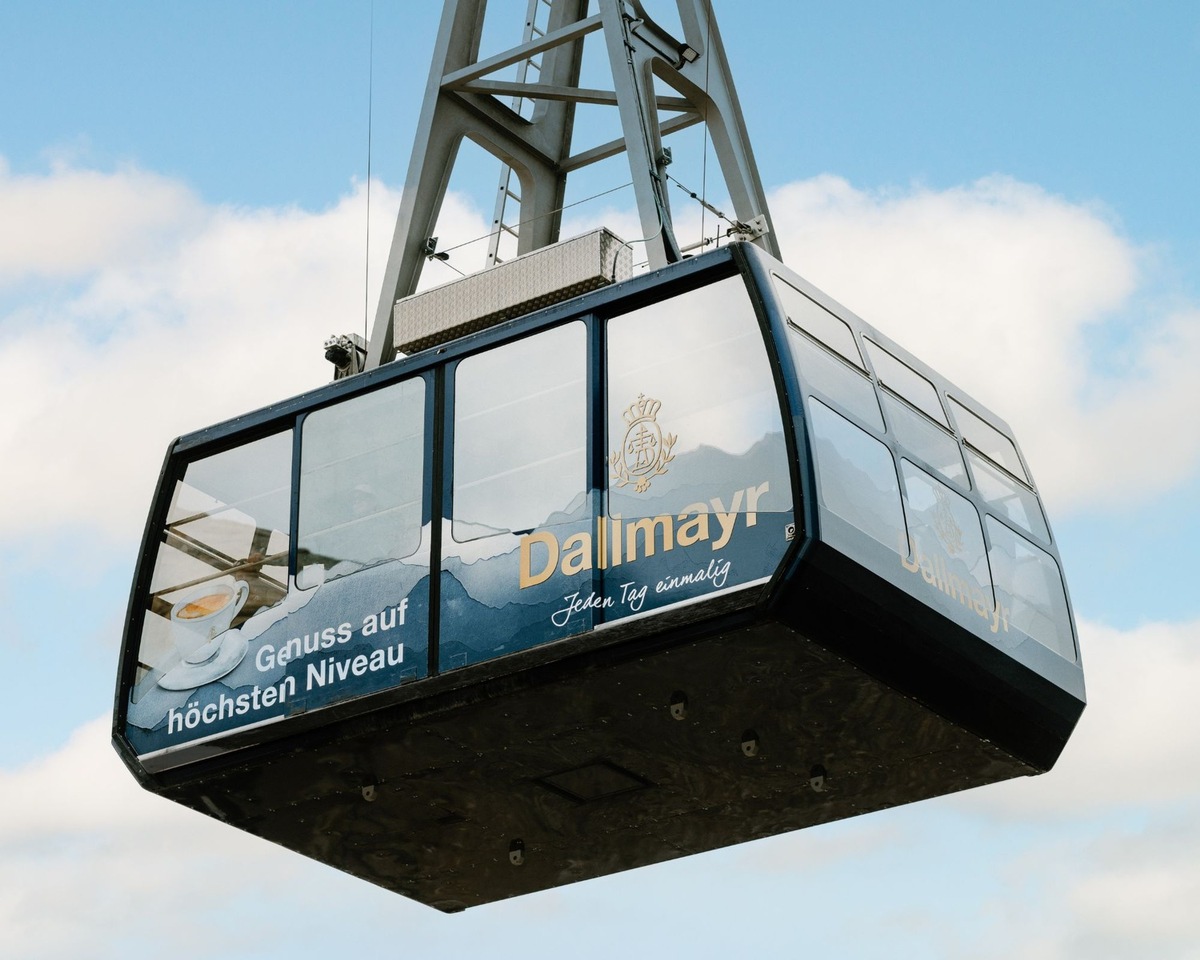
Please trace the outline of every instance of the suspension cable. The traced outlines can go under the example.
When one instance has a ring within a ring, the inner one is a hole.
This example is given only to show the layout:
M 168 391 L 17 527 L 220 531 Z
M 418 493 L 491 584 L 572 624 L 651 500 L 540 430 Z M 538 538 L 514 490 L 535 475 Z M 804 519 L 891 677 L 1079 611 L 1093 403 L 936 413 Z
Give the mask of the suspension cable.
M 369 283 L 370 255 L 370 221 L 371 199 L 373 103 L 373 51 L 374 29 L 374 0 L 371 2 L 370 13 L 368 71 L 368 120 L 367 143 L 365 240 L 364 269 L 364 342 L 370 339 L 368 331 L 370 290 Z
M 518 229 L 523 226 L 556 214 L 570 208 L 618 191 L 634 185 L 632 180 L 627 182 L 607 189 L 542 214 L 519 221 L 516 225 Z M 440 251 L 440 253 L 449 253 L 462 248 L 489 238 L 500 231 L 489 231 L 483 235 L 464 241 Z

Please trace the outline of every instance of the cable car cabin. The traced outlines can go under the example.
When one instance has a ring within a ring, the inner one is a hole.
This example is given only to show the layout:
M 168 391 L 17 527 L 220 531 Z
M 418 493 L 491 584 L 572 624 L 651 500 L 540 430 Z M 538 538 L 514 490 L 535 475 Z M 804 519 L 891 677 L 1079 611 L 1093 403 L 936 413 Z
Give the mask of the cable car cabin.
M 1007 425 L 893 342 L 756 248 L 736 244 L 514 319 L 176 441 L 167 455 L 133 587 L 116 698 L 114 743 L 147 789 L 409 897 L 448 911 L 1050 769 L 1084 707 L 1084 683 L 1059 556 L 1031 476 Z

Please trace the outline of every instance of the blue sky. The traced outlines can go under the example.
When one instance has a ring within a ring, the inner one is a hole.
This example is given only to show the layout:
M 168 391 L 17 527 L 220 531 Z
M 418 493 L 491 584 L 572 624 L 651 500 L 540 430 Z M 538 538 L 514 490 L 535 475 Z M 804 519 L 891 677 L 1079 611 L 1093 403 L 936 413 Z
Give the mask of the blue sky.
M 183 956 L 316 957 L 367 949 L 411 956 L 519 956 L 649 954 L 869 957 L 1195 958 L 1200 890 L 1200 715 L 1200 599 L 1193 572 L 1200 557 L 1200 190 L 1199 186 L 1200 6 L 1184 4 L 714 2 L 778 232 L 788 264 L 972 392 L 1012 424 L 1045 494 L 1080 626 L 1090 705 L 1058 767 L 1049 774 L 446 917 L 140 793 L 107 744 L 117 646 L 138 537 L 162 455 L 172 437 L 327 381 L 322 339 L 363 325 L 368 81 L 372 76 L 370 311 L 395 217 L 441 5 L 370 2 L 8 3 L 0 6 L 0 661 L 7 675 L 0 724 L 0 940 L 15 957 Z M 482 234 L 496 177 L 495 165 L 467 155 L 440 225 L 444 246 Z M 620 191 L 572 213 L 572 224 L 601 219 L 633 236 L 632 196 Z M 515 40 L 525 3 L 496 0 L 489 36 Z M 701 139 L 677 146 L 676 176 L 693 187 L 703 173 Z M 580 197 L 629 179 L 606 167 L 586 182 Z M 699 223 L 682 194 L 671 198 L 684 231 Z

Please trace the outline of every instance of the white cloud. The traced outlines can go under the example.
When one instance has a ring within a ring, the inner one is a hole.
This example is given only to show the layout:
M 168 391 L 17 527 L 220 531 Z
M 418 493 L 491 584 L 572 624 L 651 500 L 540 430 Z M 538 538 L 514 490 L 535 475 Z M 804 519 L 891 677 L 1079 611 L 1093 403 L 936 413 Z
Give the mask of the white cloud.
M 125 771 L 108 743 L 109 721 L 106 716 L 80 727 L 60 750 L 19 770 L 0 772 L 0 923 L 7 955 L 27 957 L 115 956 L 118 942 L 175 938 L 203 947 L 213 917 L 226 907 L 231 894 L 220 881 L 230 871 L 268 883 L 279 878 L 279 864 L 263 854 L 265 845 L 143 791 Z M 101 931 L 107 931 L 106 943 L 95 942 Z
M 1006 896 L 992 907 L 1005 917 L 1009 948 L 996 954 L 1041 960 L 1136 960 L 1143 957 L 1191 959 L 1200 936 L 1200 918 L 1192 907 L 1200 891 L 1200 831 L 1195 827 L 1200 810 L 1200 768 L 1191 760 L 1200 753 L 1200 722 L 1194 692 L 1200 684 L 1200 623 L 1150 623 L 1125 632 L 1090 622 L 1079 623 L 1090 703 L 1056 767 L 1048 773 L 982 788 L 941 802 L 1021 839 L 1024 846 L 1012 852 Z M 1030 916 L 1038 900 L 1053 909 Z
M 964 794 L 959 802 L 967 809 L 991 815 L 1061 822 L 1082 816 L 1108 815 L 1125 811 L 1163 809 L 1200 796 L 1200 766 L 1184 759 L 1200 755 L 1200 712 L 1193 692 L 1200 687 L 1200 621 L 1178 624 L 1148 624 L 1126 632 L 1084 621 L 1079 624 L 1089 704 L 1055 768 L 1043 776 L 1010 781 Z
M 4 158 L 0 156 L 0 211 L 6 227 L 0 234 L 0 287 L 6 279 L 31 276 L 69 278 L 144 258 L 158 246 L 202 225 L 204 213 L 201 202 L 185 185 L 166 177 L 132 168 L 109 174 L 57 164 L 48 175 L 12 175 Z
M 1150 256 L 1123 237 L 1105 212 L 1052 196 L 1035 186 L 997 176 L 945 191 L 922 189 L 867 193 L 834 176 L 824 176 L 783 187 L 771 196 L 772 211 L 789 265 L 953 380 L 1011 424 L 1053 509 L 1146 497 L 1176 485 L 1194 471 L 1200 452 L 1200 433 L 1166 435 L 1179 410 L 1200 408 L 1200 308 L 1186 305 L 1167 315 L 1143 316 L 1135 298 Z M 1121 357 L 1104 356 L 1107 323 L 1138 332 Z
M 28 241 L 0 243 L 0 294 L 8 293 L 7 313 L 0 312 L 0 406 L 22 413 L 0 422 L 0 448 L 17 453 L 22 467 L 0 476 L 0 535 L 85 527 L 124 539 L 139 528 L 165 448 L 171 437 L 319 385 L 331 375 L 320 348 L 328 334 L 363 329 L 363 189 L 359 188 L 325 211 L 207 207 L 180 183 L 132 169 L 105 174 L 62 166 L 41 177 L 15 177 L 0 166 L 0 215 L 28 224 Z M 1167 445 L 1157 425 L 1178 410 L 1200 407 L 1200 326 L 1191 307 L 1159 319 L 1127 318 L 1142 256 L 1100 213 L 1008 179 L 994 178 L 952 190 L 868 194 L 830 176 L 781 188 L 772 199 L 778 231 L 791 265 L 1011 420 L 1054 509 L 1169 487 L 1195 469 L 1200 433 L 1184 431 Z M 485 221 L 463 198 L 450 195 L 438 226 L 442 249 L 484 233 Z M 373 195 L 372 287 L 379 283 L 399 196 L 378 185 Z M 1130 357 L 1090 367 L 1091 333 L 1110 321 L 1140 331 Z M 428 268 L 425 284 L 454 279 L 450 270 Z M 627 214 L 615 218 L 627 231 L 636 222 Z
M 971 955 L 1000 958 L 1016 956 L 1033 960 L 1143 960 L 1193 960 L 1200 937 L 1200 918 L 1193 906 L 1200 891 L 1200 834 L 1195 825 L 1200 808 L 1193 800 L 1160 817 L 1087 820 L 1084 816 L 1054 831 L 1020 835 L 1020 845 L 1011 848 L 999 874 L 1003 891 L 985 908 L 997 921 L 998 938 Z
M 63 169 L 32 184 L 0 178 L 0 221 L 36 208 L 46 238 L 69 226 L 91 239 L 55 261 L 49 241 L 32 251 L 0 245 L 0 294 L 18 288 L 22 298 L 7 316 L 0 313 L 0 408 L 21 413 L 0 420 L 0 446 L 20 467 L 0 474 L 0 537 L 92 530 L 126 540 L 140 530 L 166 446 L 173 437 L 327 383 L 333 373 L 321 350 L 327 335 L 364 330 L 364 191 L 361 187 L 324 212 L 204 207 L 179 185 L 134 171 L 105 174 Z M 374 235 L 372 253 L 371 320 L 399 197 L 377 183 L 372 192 Z M 450 235 L 475 236 L 484 229 L 471 211 L 451 197 L 442 215 Z M 91 193 L 120 199 L 83 202 Z M 87 223 L 75 223 L 82 207 Z
M 1200 897 L 1200 871 L 1196 866 L 1200 848 L 1200 832 L 1196 827 L 1196 804 L 1191 804 L 1183 816 L 1153 823 L 1148 829 L 1122 831 L 1097 843 L 1089 852 L 1070 889 L 1066 904 L 1078 922 L 1062 939 L 1071 956 L 1086 957 L 1193 957 L 1200 938 L 1200 921 L 1194 907 Z

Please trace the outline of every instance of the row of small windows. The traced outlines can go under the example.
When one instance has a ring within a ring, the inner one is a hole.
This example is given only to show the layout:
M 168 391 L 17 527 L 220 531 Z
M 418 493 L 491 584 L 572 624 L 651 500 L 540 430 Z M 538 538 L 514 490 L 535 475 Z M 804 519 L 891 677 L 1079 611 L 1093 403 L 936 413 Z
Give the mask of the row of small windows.
M 778 401 L 758 326 L 741 279 L 731 278 L 606 321 L 608 513 L 626 519 L 684 512 L 695 501 L 764 483 L 786 505 L 789 476 Z M 473 558 L 480 540 L 558 524 L 577 524 L 591 515 L 588 438 L 588 331 L 580 320 L 467 357 L 454 368 L 450 540 Z M 422 550 L 427 441 L 427 379 L 419 376 L 313 411 L 301 419 L 297 525 L 297 569 L 320 568 L 324 579 L 336 579 L 383 560 L 416 557 Z M 273 580 L 249 598 L 246 616 L 263 603 L 279 602 L 285 583 L 290 508 L 291 432 L 287 431 L 189 464 L 168 520 L 164 558 L 154 571 L 164 600 L 215 566 L 243 575 L 269 559 Z M 746 501 L 729 501 L 729 513 L 753 510 Z M 694 481 L 700 475 L 715 485 L 707 494 Z M 763 438 L 769 438 L 769 453 L 758 452 Z
M 954 489 L 969 490 L 972 476 L 978 493 L 997 516 L 1047 544 L 1051 541 L 1037 497 L 1025 484 L 1027 475 L 1011 440 L 951 397 L 947 401 L 965 443 L 960 448 L 933 383 L 867 337 L 862 339 L 880 388 L 877 393 L 850 326 L 777 277 L 776 287 L 791 325 L 789 345 L 806 390 L 821 504 L 829 511 L 898 555 L 905 568 L 950 599 L 950 606 L 974 626 L 996 633 L 1014 627 L 1068 659 L 1076 658 L 1061 573 L 1053 556 L 990 515 L 982 523 L 973 502 Z M 899 465 L 885 442 L 885 415 L 900 454 Z
M 609 514 L 618 518 L 680 512 L 697 497 L 677 465 L 704 450 L 738 456 L 768 433 L 782 437 L 778 403 L 761 341 L 740 280 L 731 279 L 607 322 L 608 360 Z M 559 523 L 576 523 L 588 514 L 587 328 L 576 321 L 464 359 L 453 371 L 454 389 L 451 535 L 461 545 Z M 303 423 L 298 544 L 302 559 L 319 559 L 334 577 L 381 558 L 403 558 L 415 552 L 420 540 L 425 408 L 424 379 L 416 378 L 310 414 Z M 777 489 L 788 474 L 781 447 L 774 466 Z
M 605 321 L 606 442 L 602 452 L 607 472 L 607 515 L 617 518 L 679 514 L 700 496 L 689 476 L 711 475 L 724 457 L 740 457 L 765 436 L 782 437 L 779 404 L 760 332 L 740 278 L 730 278 Z M 588 492 L 588 340 L 586 324 L 579 320 L 466 358 L 454 369 L 453 536 L 458 543 L 566 522 L 591 514 Z M 781 438 L 772 467 L 781 480 L 788 476 Z
M 879 435 L 885 433 L 884 414 L 897 443 L 948 480 L 969 491 L 971 486 L 962 454 L 935 386 L 925 377 L 866 336 L 862 337 L 873 371 L 882 388 L 877 395 L 853 332 L 843 321 L 777 276 L 775 283 L 790 322 L 820 344 L 793 335 L 791 347 L 808 385 L 848 410 Z M 999 514 L 1049 544 L 1049 531 L 1013 441 L 951 396 L 947 397 L 979 492 Z M 838 357 L 853 365 L 851 370 Z
M 1048 647 L 1074 659 L 1062 580 L 1053 557 L 1013 529 L 1050 543 L 1044 519 L 1011 440 L 951 398 L 948 409 L 965 443 L 960 447 L 937 391 L 930 381 L 868 338 L 864 340 L 869 369 L 849 325 L 783 282 L 777 284 L 794 326 L 788 342 L 806 387 L 822 503 L 847 523 L 899 555 L 906 567 L 945 585 L 981 617 L 989 608 Z M 775 511 L 782 532 L 792 500 L 778 396 L 754 313 L 740 278 L 732 278 L 606 321 L 605 498 L 609 518 L 665 517 L 711 510 L 723 517 Z M 536 527 L 559 529 L 562 541 L 595 527 L 588 451 L 587 325 L 575 321 L 470 357 L 453 368 L 452 508 L 443 548 L 467 569 Z M 428 449 L 428 380 L 419 376 L 316 410 L 301 419 L 295 573 L 298 586 L 335 579 L 390 558 L 426 570 L 431 564 L 423 522 Z M 220 576 L 249 584 L 240 619 L 285 601 L 292 501 L 290 430 L 191 463 L 175 491 L 153 576 L 151 607 L 140 656 L 147 678 L 170 657 L 168 610 L 192 586 Z M 924 565 L 937 542 L 953 558 L 944 575 Z M 994 515 L 981 519 L 967 496 L 972 481 Z M 746 519 L 747 530 L 767 530 L 767 521 Z M 899 458 L 882 440 L 890 429 Z

